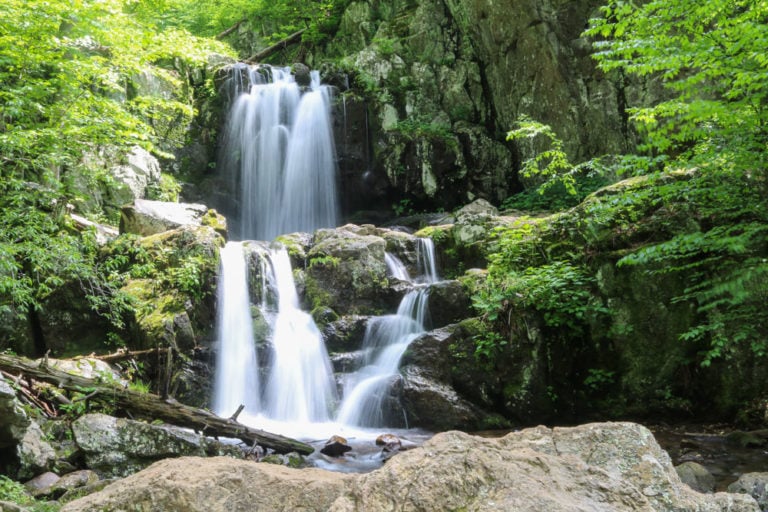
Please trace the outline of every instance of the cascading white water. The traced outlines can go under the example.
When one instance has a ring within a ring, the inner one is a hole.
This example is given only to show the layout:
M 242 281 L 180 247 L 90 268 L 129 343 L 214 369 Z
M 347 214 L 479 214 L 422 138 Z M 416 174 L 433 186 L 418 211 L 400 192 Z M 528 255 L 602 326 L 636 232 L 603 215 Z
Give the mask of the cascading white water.
M 278 295 L 278 309 L 273 328 L 272 341 L 272 354 L 264 396 L 264 412 L 269 419 L 308 423 L 329 421 L 330 411 L 337 399 L 331 366 L 320 332 L 309 314 L 301 310 L 287 251 L 280 249 L 270 252 L 269 257 L 271 270 L 269 278 Z
M 392 254 L 388 252 L 385 252 L 385 262 L 390 274 L 395 278 L 404 281 L 410 281 L 410 277 L 406 268 L 402 261 Z
M 267 249 L 265 243 L 249 246 L 260 257 L 262 284 L 260 309 L 270 328 L 268 367 L 260 371 L 254 351 L 253 329 L 243 244 L 230 242 L 222 251 L 222 266 L 218 306 L 220 349 L 217 358 L 214 405 L 217 414 L 231 415 L 241 403 L 247 407 L 240 421 L 262 428 L 275 427 L 275 431 L 304 438 L 320 436 L 328 428 L 345 430 L 352 426 L 384 426 L 387 420 L 382 413 L 392 380 L 396 377 L 401 356 L 410 343 L 425 330 L 429 284 L 437 280 L 433 247 L 428 240 L 418 243 L 418 277 L 412 280 L 404 266 L 394 255 L 386 254 L 386 262 L 392 276 L 413 285 L 394 314 L 370 320 L 364 341 L 365 359 L 363 368 L 346 378 L 343 388 L 345 396 L 334 423 L 329 420 L 339 400 L 330 363 L 320 332 L 309 314 L 301 310 L 287 251 Z M 238 218 L 233 218 L 236 238 L 270 240 L 280 234 L 298 231 L 308 232 L 337 225 L 335 152 L 330 123 L 330 90 L 320 84 L 318 72 L 311 72 L 311 86 L 302 91 L 286 68 L 256 68 L 243 66 L 235 68 L 231 115 L 220 162 L 229 170 L 240 193 Z
M 396 377 L 401 357 L 412 341 L 425 331 L 429 289 L 428 285 L 438 281 L 434 256 L 434 246 L 431 239 L 419 239 L 418 252 L 420 276 L 415 280 L 423 282 L 404 296 L 395 315 L 388 315 L 372 319 L 368 324 L 363 344 L 364 358 L 363 367 L 356 372 L 347 376 L 344 382 L 344 397 L 337 418 L 338 423 L 367 427 L 384 425 L 386 420 L 383 407 L 392 380 Z M 396 272 L 407 277 L 404 266 L 393 256 L 389 256 L 387 263 L 394 277 Z
M 259 385 L 255 370 L 257 365 L 251 321 L 247 284 L 247 271 L 242 242 L 230 242 L 220 251 L 221 265 L 219 276 L 217 337 L 220 341 L 220 347 L 217 355 L 216 372 L 214 386 L 213 411 L 220 416 L 228 416 L 233 414 L 241 404 L 245 406 L 246 413 L 255 414 L 260 410 Z
M 320 228 L 335 227 L 337 223 L 336 160 L 331 121 L 331 88 L 320 83 L 319 72 L 311 71 L 311 86 L 303 93 L 288 68 L 268 67 L 254 67 L 239 65 L 234 68 L 231 81 L 232 104 L 220 162 L 224 169 L 232 175 L 233 185 L 240 191 L 238 229 L 239 239 L 270 240 L 280 234 L 300 231 L 311 232 Z
M 308 232 L 337 225 L 336 160 L 331 124 L 331 89 L 321 84 L 318 71 L 310 72 L 310 87 L 300 87 L 288 68 L 240 65 L 233 66 L 228 83 L 231 108 L 219 159 L 221 169 L 231 177 L 233 189 L 239 191 L 232 217 L 233 231 L 237 239 L 270 240 L 280 234 L 299 231 Z M 253 324 L 242 243 L 228 243 L 222 253 L 218 309 L 219 347 L 215 384 L 214 406 L 219 414 L 232 414 L 242 402 L 247 406 L 241 419 L 255 425 L 268 421 L 290 422 L 295 425 L 327 421 L 337 399 L 331 366 L 320 334 L 310 315 L 301 310 L 286 250 L 271 250 L 258 243 L 250 247 L 260 261 L 262 284 L 260 309 L 270 328 L 268 369 L 261 374 L 254 351 Z

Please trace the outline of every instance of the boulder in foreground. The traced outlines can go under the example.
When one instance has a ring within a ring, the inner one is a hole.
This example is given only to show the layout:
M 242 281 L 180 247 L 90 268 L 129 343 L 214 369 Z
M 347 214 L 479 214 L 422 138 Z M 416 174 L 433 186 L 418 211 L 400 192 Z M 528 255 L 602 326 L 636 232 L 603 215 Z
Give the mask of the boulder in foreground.
M 649 430 L 634 423 L 596 423 L 569 428 L 531 428 L 496 439 L 482 438 L 459 432 L 440 433 L 421 447 L 395 456 L 382 469 L 363 475 L 351 475 L 314 469 L 299 470 L 220 457 L 207 459 L 188 457 L 162 461 L 95 494 L 67 504 L 61 511 L 97 511 L 149 510 L 219 512 L 296 510 L 346 512 L 469 510 L 474 511 L 638 511 L 759 512 L 753 497 L 743 494 L 700 494 L 681 483 L 667 453 L 660 448 Z

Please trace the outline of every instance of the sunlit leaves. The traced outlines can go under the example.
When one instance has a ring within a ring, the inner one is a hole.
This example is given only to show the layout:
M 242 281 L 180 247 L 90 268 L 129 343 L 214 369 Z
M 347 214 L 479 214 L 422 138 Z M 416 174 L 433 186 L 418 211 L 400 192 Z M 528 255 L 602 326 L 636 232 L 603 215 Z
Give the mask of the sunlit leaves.
M 127 85 L 132 78 L 152 68 L 152 73 L 172 83 L 179 78 L 155 64 L 179 61 L 194 65 L 202 63 L 207 53 L 213 50 L 227 51 L 220 43 L 201 41 L 178 29 L 159 35 L 150 26 L 123 12 L 123 2 L 119 0 L 85 0 L 62 2 L 7 0 L 0 5 L 0 96 L 3 106 L 0 116 L 0 151 L 3 167 L 27 178 L 40 179 L 42 174 L 58 167 L 70 165 L 85 151 L 91 151 L 100 145 L 127 146 L 140 145 L 151 150 L 157 142 L 158 136 L 151 121 L 161 109 L 156 102 L 148 109 L 141 108 L 148 102 L 127 102 Z M 174 98 L 165 98 L 169 110 L 191 116 L 191 109 L 183 110 Z
M 700 2 L 658 0 L 642 3 L 612 0 L 602 10 L 602 17 L 591 20 L 587 34 L 594 38 L 595 56 L 601 68 L 607 71 L 619 69 L 632 75 L 657 77 L 673 94 L 673 99 L 632 111 L 632 117 L 649 137 L 645 148 L 657 151 L 685 150 L 702 141 L 717 139 L 718 143 L 749 154 L 754 166 L 766 165 L 765 144 L 768 139 L 768 56 L 768 2 L 747 0 L 708 0 Z M 696 161 L 706 162 L 709 157 L 698 150 Z

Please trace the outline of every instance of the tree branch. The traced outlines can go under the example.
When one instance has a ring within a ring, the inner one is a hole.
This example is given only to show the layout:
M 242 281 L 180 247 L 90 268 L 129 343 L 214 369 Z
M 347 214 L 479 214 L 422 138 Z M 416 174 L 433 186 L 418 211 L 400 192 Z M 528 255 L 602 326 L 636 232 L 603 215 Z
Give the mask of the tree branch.
M 257 63 L 265 59 L 278 51 L 298 42 L 306 29 L 302 29 L 292 34 L 280 41 L 249 57 L 245 62 L 251 64 Z
M 234 25 L 216 35 L 214 39 L 220 40 L 227 36 L 239 28 L 240 25 L 246 21 L 245 17 L 234 24 Z

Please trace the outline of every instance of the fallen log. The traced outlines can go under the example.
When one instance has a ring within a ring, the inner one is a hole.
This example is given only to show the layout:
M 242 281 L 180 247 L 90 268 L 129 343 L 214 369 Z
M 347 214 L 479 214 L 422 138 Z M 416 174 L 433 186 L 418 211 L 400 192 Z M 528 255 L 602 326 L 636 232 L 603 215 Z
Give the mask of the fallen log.
M 302 35 L 307 29 L 302 29 L 292 34 L 271 46 L 264 49 L 248 58 L 245 62 L 249 64 L 253 64 L 258 63 L 280 50 L 288 47 L 289 45 L 294 44 L 299 41 Z
M 304 455 L 311 454 L 314 450 L 312 446 L 293 439 L 249 427 L 230 419 L 221 418 L 205 410 L 188 406 L 171 399 L 164 400 L 155 394 L 138 392 L 130 389 L 104 383 L 98 380 L 75 375 L 47 366 L 44 360 L 34 361 L 23 358 L 5 355 L 0 355 L 0 370 L 12 375 L 22 375 L 26 380 L 32 379 L 52 383 L 63 389 L 87 393 L 99 400 L 129 412 L 132 416 L 152 420 L 158 419 L 173 425 L 193 429 L 207 436 L 237 438 L 250 445 L 257 444 L 280 453 L 297 452 Z

